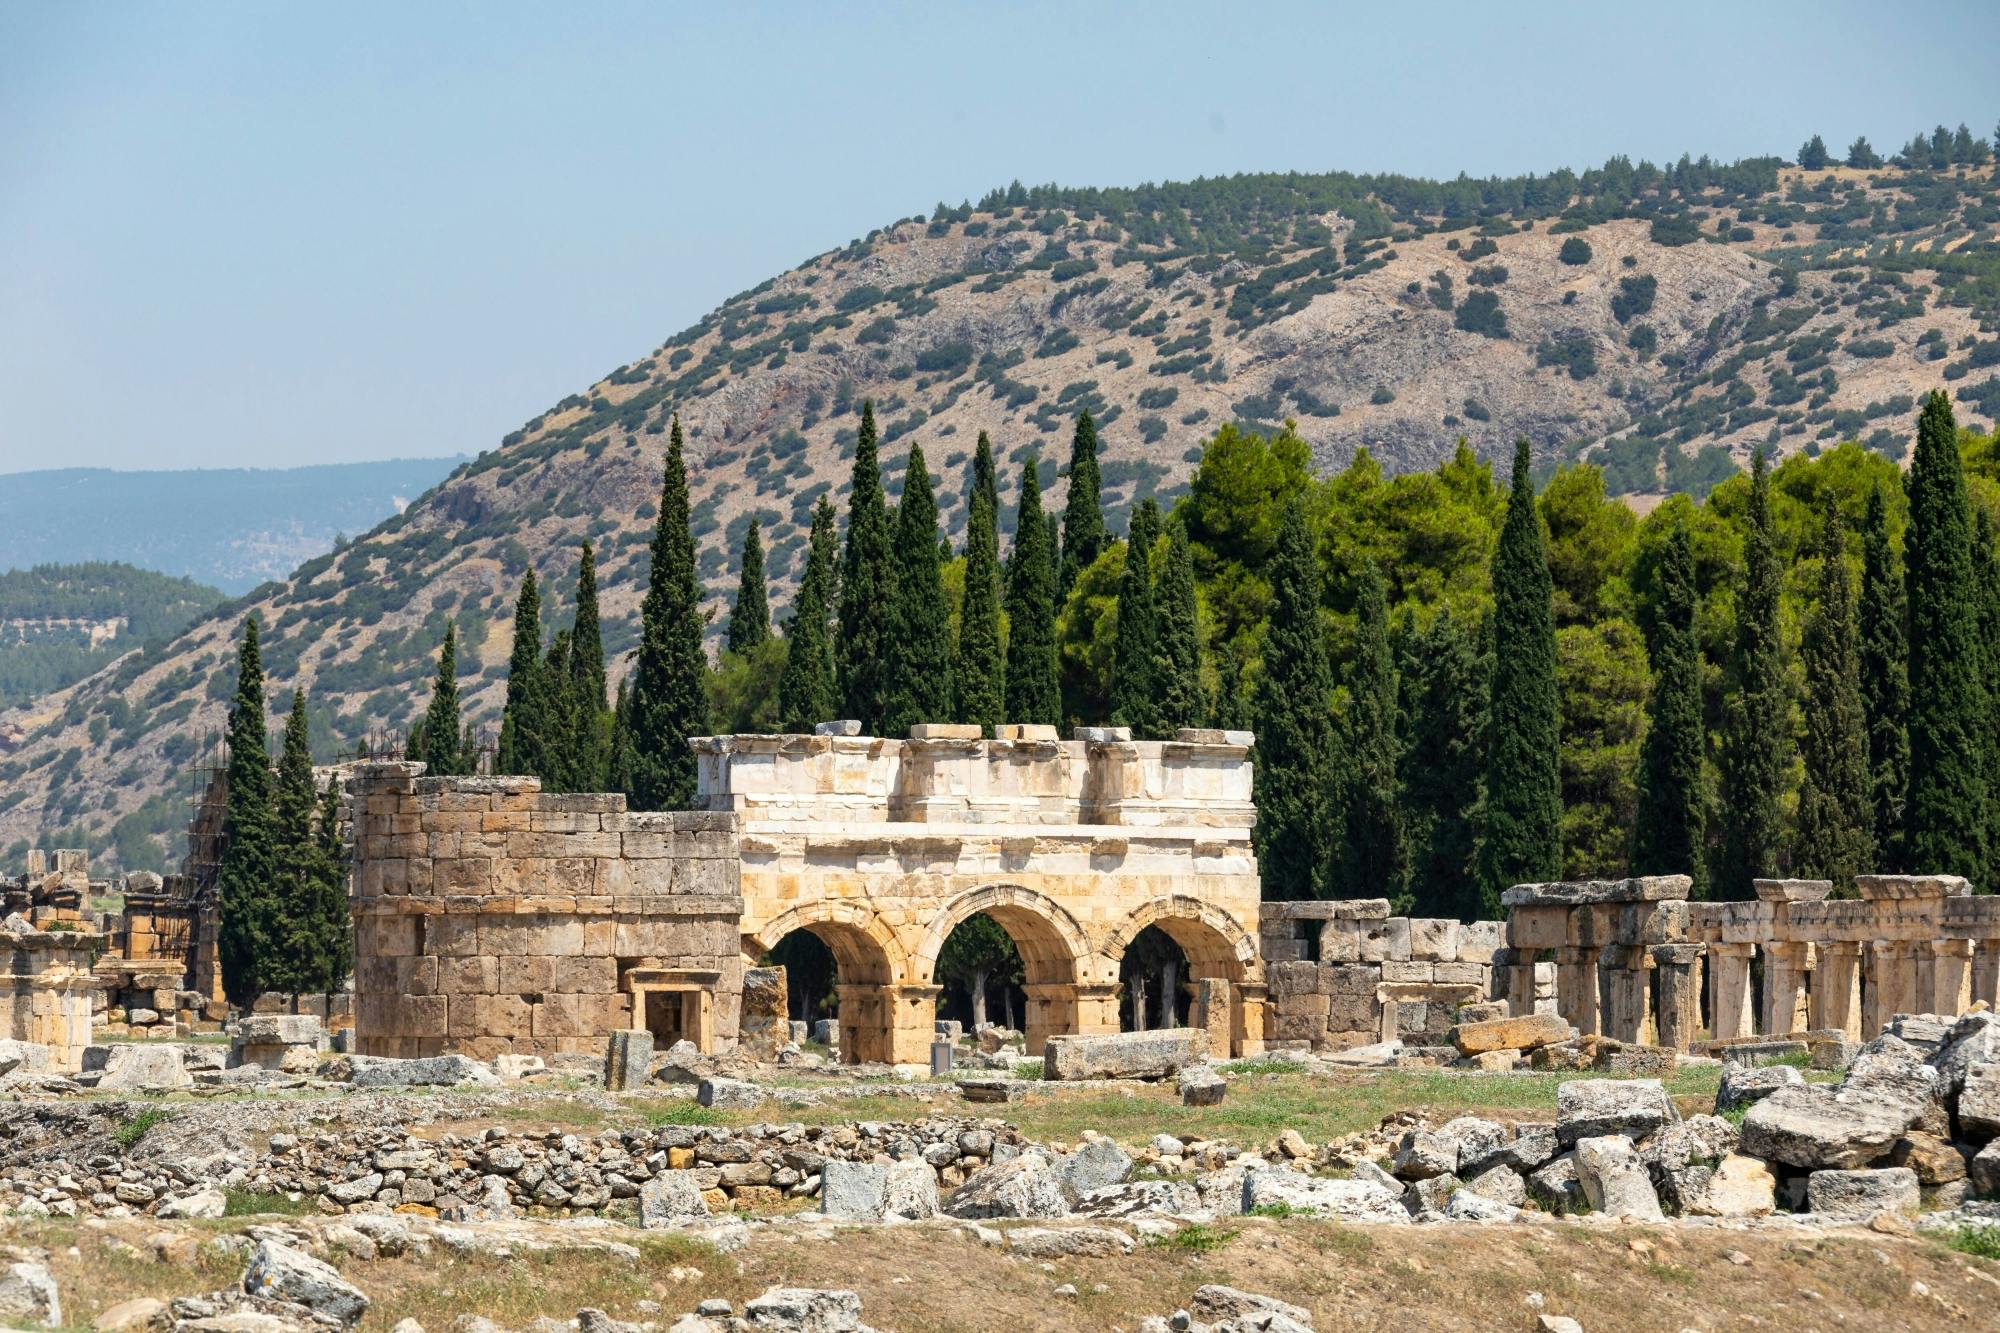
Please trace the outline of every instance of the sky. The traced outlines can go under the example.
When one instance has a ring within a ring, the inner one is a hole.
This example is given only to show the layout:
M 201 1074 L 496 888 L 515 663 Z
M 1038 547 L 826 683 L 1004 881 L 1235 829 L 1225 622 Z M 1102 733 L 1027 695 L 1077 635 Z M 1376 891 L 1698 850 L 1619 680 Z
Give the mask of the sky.
M 475 453 L 562 397 L 639 357 L 731 295 L 885 223 L 1018 180 L 1105 186 L 1265 169 L 1503 174 L 1599 164 L 1607 157 L 1790 155 L 1814 131 L 1839 148 L 1862 132 L 1884 153 L 1937 122 L 1994 132 L 2000 4 L 1968 3 L 1397 4 L 668 4 L 82 3 L 0 0 L 0 472 L 82 465 L 122 468 L 265 466 Z

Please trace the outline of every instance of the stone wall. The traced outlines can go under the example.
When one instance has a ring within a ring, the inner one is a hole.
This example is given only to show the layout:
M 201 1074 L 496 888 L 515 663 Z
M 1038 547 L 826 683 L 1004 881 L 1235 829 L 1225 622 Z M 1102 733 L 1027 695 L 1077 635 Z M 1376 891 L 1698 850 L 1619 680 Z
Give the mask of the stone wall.
M 92 1000 L 97 988 L 91 971 L 92 951 L 103 942 L 101 935 L 78 929 L 38 930 L 19 915 L 9 915 L 0 926 L 0 1037 L 48 1045 L 53 1068 L 70 1073 L 80 1068 L 83 1049 L 90 1044 Z
M 629 813 L 619 794 L 545 794 L 533 778 L 422 778 L 419 763 L 360 765 L 354 780 L 355 1041 L 363 1054 L 394 1056 L 600 1053 L 609 1030 L 660 1025 L 655 1037 L 672 1037 L 679 1022 L 708 1021 L 713 1044 L 728 1045 L 736 1032 L 741 986 L 737 838 L 729 816 L 704 813 Z M 652 1002 L 635 1015 L 633 998 L 643 981 Z
M 1271 902 L 1263 904 L 1260 934 L 1270 994 L 1268 1040 L 1271 1045 L 1294 1049 L 1342 1050 L 1392 1039 L 1415 1045 L 1440 1045 L 1459 1006 L 1496 997 L 1494 965 L 1505 924 L 1391 916 L 1387 899 L 1358 900 Z M 1553 1006 L 1553 967 L 1543 977 L 1547 991 L 1534 1003 L 1539 1010 Z

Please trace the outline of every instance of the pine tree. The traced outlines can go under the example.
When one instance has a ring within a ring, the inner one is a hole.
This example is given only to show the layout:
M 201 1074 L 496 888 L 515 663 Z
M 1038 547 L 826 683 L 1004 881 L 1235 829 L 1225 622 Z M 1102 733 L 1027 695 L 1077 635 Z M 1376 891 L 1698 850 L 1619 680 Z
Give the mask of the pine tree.
M 448 620 L 430 702 L 425 716 L 422 758 L 429 776 L 445 776 L 462 772 L 460 709 L 456 680 L 456 626 Z
M 1799 875 L 1847 884 L 1855 874 L 1872 870 L 1874 855 L 1867 729 L 1862 707 L 1853 602 L 1839 517 L 1831 491 L 1825 494 L 1818 601 L 1806 621 L 1800 646 L 1805 675 L 1802 740 L 1803 780 L 1799 796 L 1793 866 Z
M 641 608 L 642 635 L 628 708 L 629 780 L 625 792 L 636 810 L 685 809 L 695 794 L 696 764 L 689 740 L 709 730 L 701 596 L 695 569 L 682 432 L 677 416 L 672 425 L 651 558 L 649 587 Z
M 1476 920 L 1483 907 L 1477 875 L 1479 793 L 1484 770 L 1485 694 L 1479 648 L 1471 633 L 1447 611 L 1441 611 L 1426 629 L 1407 635 L 1408 654 L 1402 693 L 1409 701 L 1405 719 L 1406 735 L 1401 757 L 1401 788 L 1412 915 Z
M 1158 625 L 1154 667 L 1158 691 L 1157 723 L 1161 736 L 1170 738 L 1181 728 L 1200 727 L 1210 711 L 1201 677 L 1198 613 L 1191 549 L 1184 524 L 1172 521 L 1167 556 L 1155 585 L 1155 611 Z
M 726 634 L 726 648 L 733 653 L 746 651 L 768 640 L 770 633 L 764 558 L 759 520 L 753 518 L 745 532 L 741 549 L 739 585 Z
M 1109 543 L 1101 506 L 1101 475 L 1098 457 L 1098 437 L 1095 423 L 1087 407 L 1078 416 L 1073 434 L 1069 468 L 1069 482 L 1062 526 L 1059 595 L 1065 599 L 1083 570 L 1088 568 Z
M 340 838 L 339 777 L 330 777 L 319 805 L 313 844 L 312 891 L 304 909 L 307 922 L 297 983 L 301 992 L 330 996 L 340 990 L 353 968 L 354 951 L 345 849 Z
M 1489 730 L 1480 865 L 1483 918 L 1501 917 L 1500 895 L 1514 884 L 1555 880 L 1561 873 L 1560 707 L 1557 690 L 1551 580 L 1543 531 L 1534 501 L 1528 443 L 1517 442 L 1507 509 L 1491 566 L 1493 601 L 1493 666 L 1490 673 Z
M 513 638 L 495 771 L 509 775 L 529 774 L 533 771 L 526 766 L 526 753 L 536 747 L 539 719 L 533 715 L 538 700 L 537 681 L 542 655 L 539 590 L 532 566 L 525 571 L 517 597 L 513 626 Z
M 278 892 L 272 780 L 268 754 L 264 688 L 255 617 L 246 619 L 239 655 L 238 681 L 228 721 L 227 793 L 223 822 L 224 847 L 218 872 L 219 924 L 218 952 L 226 995 L 234 1004 L 245 1005 L 273 984 L 280 973 L 284 934 Z
M 922 448 L 913 442 L 896 515 L 892 565 L 894 597 L 885 652 L 885 696 L 884 735 L 906 736 L 913 724 L 947 721 L 954 707 L 950 610 L 939 567 L 940 540 L 935 499 Z
M 570 650 L 570 674 L 577 731 L 577 791 L 609 790 L 608 769 L 611 718 L 607 701 L 607 681 L 600 622 L 594 553 L 588 540 L 582 544 L 577 585 L 575 621 Z
M 1904 816 L 1903 864 L 1920 873 L 1962 875 L 1985 887 L 1987 776 L 1984 770 L 1987 691 L 1979 675 L 1986 656 L 1979 641 L 1980 600 L 1973 562 L 1972 525 L 1950 401 L 1941 390 L 1928 396 L 1920 418 L 1915 456 L 1908 479 L 1909 521 L 1906 539 L 1910 774 Z
M 828 625 L 828 597 L 834 570 L 833 509 L 823 495 L 814 511 L 806 566 L 786 629 L 787 655 L 779 686 L 780 725 L 788 732 L 810 734 L 819 722 L 831 720 L 834 708 L 832 649 Z
M 273 800 L 273 849 L 277 919 L 282 946 L 272 958 L 263 978 L 264 988 L 299 993 L 313 969 L 310 958 L 314 941 L 304 929 L 310 925 L 312 904 L 316 896 L 317 854 L 315 840 L 316 789 L 314 782 L 304 690 L 295 689 L 283 736 Z
M 1719 757 L 1721 809 L 1726 813 L 1713 894 L 1722 899 L 1749 899 L 1753 894 L 1752 879 L 1778 874 L 1784 831 L 1780 802 L 1791 757 L 1790 686 L 1779 629 L 1780 575 L 1766 461 L 1762 449 L 1754 453 L 1745 545 L 1745 577 L 1737 599 L 1735 637 L 1729 670 Z
M 1696 591 L 1691 536 L 1685 522 L 1672 527 L 1656 572 L 1658 600 L 1650 649 L 1653 681 L 1646 734 L 1642 742 L 1631 868 L 1634 875 L 1688 874 L 1693 881 L 1692 897 L 1706 897 L 1705 831 L 1708 795 L 1703 764 L 1706 736 L 1703 714 L 1700 648 L 1694 634 Z
M 1328 897 L 1348 898 L 1379 897 L 1400 898 L 1404 891 L 1403 860 L 1404 847 L 1398 802 L 1398 683 L 1390 641 L 1385 585 L 1379 570 L 1371 563 L 1363 573 L 1357 605 L 1357 643 L 1348 675 L 1347 708 L 1339 719 L 1336 769 L 1342 829 L 1334 850 Z
M 1009 627 L 1005 674 L 1006 715 L 1014 723 L 1059 725 L 1062 717 L 1055 628 L 1057 604 L 1055 558 L 1049 526 L 1041 510 L 1039 478 L 1034 458 L 1024 464 L 1014 547 L 1011 553 L 1007 595 Z
M 1159 675 L 1156 594 L 1150 568 L 1150 553 L 1158 535 L 1160 519 L 1157 503 L 1149 496 L 1135 511 L 1129 528 L 1125 560 L 1118 591 L 1110 693 L 1112 725 L 1131 727 L 1137 739 L 1160 739 L 1161 681 Z
M 996 480 L 990 442 L 985 432 L 980 433 L 974 461 L 972 486 L 968 501 L 965 584 L 954 670 L 958 722 L 980 725 L 983 735 L 992 736 L 994 727 L 1004 720 L 1004 668 L 1000 639 Z
M 1859 661 L 1863 711 L 1868 731 L 1873 830 L 1879 868 L 1888 871 L 1902 867 L 1902 818 L 1909 777 L 1908 690 L 1904 588 L 1890 543 L 1884 493 L 1879 485 L 1870 493 L 1863 526 L 1863 568 L 1859 607 Z
M 1320 579 L 1314 543 L 1299 499 L 1288 503 L 1269 567 L 1273 598 L 1262 645 L 1264 668 L 1256 696 L 1255 782 L 1258 806 L 1255 840 L 1266 897 L 1282 900 L 1324 896 L 1331 865 L 1330 817 L 1334 777 L 1332 681 L 1320 620 Z
M 878 436 L 871 402 L 865 402 L 857 439 L 840 581 L 839 612 L 833 645 L 836 676 L 836 696 L 847 717 L 860 720 L 863 734 L 882 735 L 887 691 L 884 664 L 894 592 L 891 540 L 878 464 Z

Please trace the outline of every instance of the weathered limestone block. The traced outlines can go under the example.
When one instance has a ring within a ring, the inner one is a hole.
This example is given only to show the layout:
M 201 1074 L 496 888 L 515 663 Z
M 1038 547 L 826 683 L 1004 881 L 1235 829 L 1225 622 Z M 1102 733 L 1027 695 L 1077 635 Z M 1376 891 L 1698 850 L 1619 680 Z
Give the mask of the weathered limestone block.
M 1447 1037 L 1464 1056 L 1502 1049 L 1526 1051 L 1549 1044 L 1568 1040 L 1576 1034 L 1570 1024 L 1557 1015 L 1532 1014 L 1459 1024 L 1451 1029 Z
M 654 1046 L 653 1034 L 649 1031 L 626 1029 L 609 1033 L 604 1059 L 603 1082 L 607 1091 L 633 1091 L 645 1087 Z
M 1833 1088 L 1819 1085 L 1781 1087 L 1753 1105 L 1742 1123 L 1742 1152 L 1800 1169 L 1853 1169 L 1866 1167 L 1886 1157 L 1912 1123 L 1905 1110 L 1865 1096 L 1842 1100 Z
M 1558 1088 L 1557 1128 L 1559 1140 L 1567 1147 L 1585 1138 L 1618 1135 L 1639 1138 L 1679 1119 L 1678 1113 L 1659 1079 L 1614 1080 L 1608 1079 L 1587 1079 L 1562 1083 Z
M 1397 1192 L 1371 1182 L 1308 1176 L 1287 1168 L 1268 1169 L 1253 1168 L 1243 1175 L 1242 1211 L 1281 1205 L 1302 1212 L 1354 1222 L 1406 1224 L 1410 1219 Z
M 1049 1037 L 1044 1059 L 1046 1079 L 1056 1081 L 1104 1078 L 1160 1079 L 1172 1076 L 1182 1069 L 1207 1057 L 1206 1033 L 1197 1029 L 1165 1029 L 1097 1036 L 1067 1035 Z
M 1611 1217 L 1645 1221 L 1663 1221 L 1663 1213 L 1647 1172 L 1632 1144 L 1623 1134 L 1611 1134 L 1581 1138 L 1575 1146 L 1577 1176 L 1586 1198 L 1594 1210 Z
M 1908 1168 L 1890 1167 L 1876 1170 L 1822 1170 L 1813 1172 L 1807 1179 L 1807 1203 L 1810 1212 L 1826 1216 L 1865 1219 L 1885 1210 L 1915 1216 L 1920 1205 L 1920 1189 L 1916 1173 Z

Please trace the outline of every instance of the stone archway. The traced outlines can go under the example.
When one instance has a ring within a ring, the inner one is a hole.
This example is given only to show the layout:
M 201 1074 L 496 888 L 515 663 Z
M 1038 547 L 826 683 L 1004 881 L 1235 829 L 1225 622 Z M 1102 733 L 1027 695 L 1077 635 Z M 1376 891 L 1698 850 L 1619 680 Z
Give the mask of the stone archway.
M 1104 993 L 1112 997 L 1115 1032 L 1115 988 L 1095 983 L 1088 971 L 1092 952 L 1085 931 L 1072 914 L 1050 897 L 1015 884 L 985 885 L 954 898 L 933 918 L 913 952 L 913 965 L 924 980 L 934 982 L 937 959 L 953 929 L 982 911 L 1001 925 L 1022 957 L 1026 997 L 1025 1046 L 1030 1055 L 1039 1051 L 1049 1035 L 1103 1030 L 1098 1014 Z
M 913 1062 L 922 1056 L 910 1054 L 915 1045 L 904 1031 L 922 1021 L 922 1041 L 928 1043 L 935 986 L 909 984 L 912 974 L 909 959 L 894 932 L 873 913 L 851 902 L 832 900 L 805 904 L 779 916 L 745 938 L 747 955 L 767 952 L 796 930 L 808 930 L 826 944 L 834 956 L 838 972 L 837 994 L 841 1061 L 848 1063 L 877 1062 Z
M 1124 955 L 1141 931 L 1152 925 L 1167 934 L 1185 955 L 1196 999 L 1191 1024 L 1209 1030 L 1212 1051 L 1218 1056 L 1250 1054 L 1262 1049 L 1265 988 L 1256 936 L 1226 910 L 1212 903 L 1186 895 L 1174 895 L 1145 902 L 1122 921 L 1107 940 L 1102 951 L 1103 963 L 1115 977 Z M 1117 1031 L 1115 1001 L 1109 1030 Z

